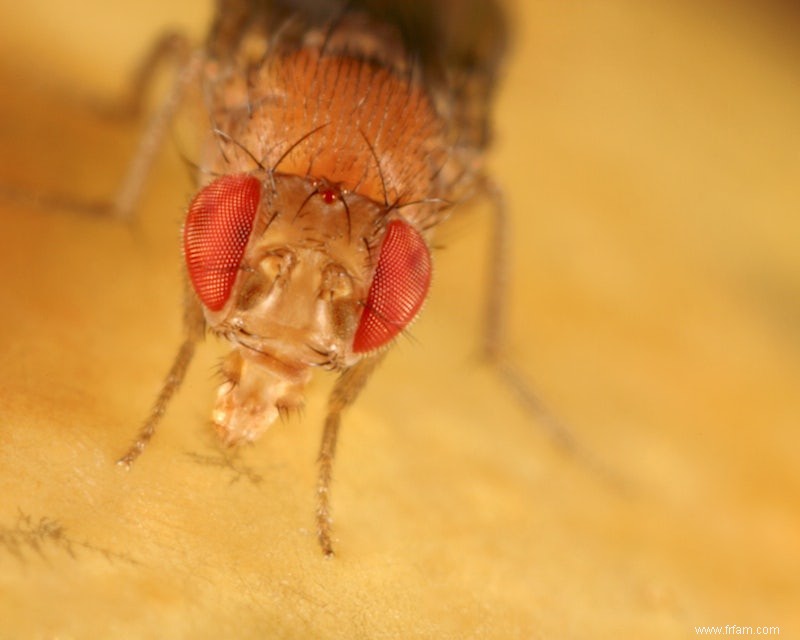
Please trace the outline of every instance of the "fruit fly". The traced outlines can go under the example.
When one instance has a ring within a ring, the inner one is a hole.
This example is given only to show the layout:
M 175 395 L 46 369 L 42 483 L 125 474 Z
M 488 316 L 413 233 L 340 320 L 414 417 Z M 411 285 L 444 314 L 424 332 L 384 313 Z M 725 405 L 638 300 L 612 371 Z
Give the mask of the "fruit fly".
M 432 273 L 431 241 L 436 228 L 458 204 L 485 190 L 484 153 L 489 138 L 488 107 L 504 43 L 503 14 L 491 0 L 352 0 L 219 0 L 209 35 L 202 49 L 190 51 L 180 39 L 164 39 L 151 62 L 170 49 L 182 61 L 175 87 L 152 122 L 116 203 L 119 210 L 131 209 L 139 194 L 150 156 L 189 84 L 200 83 L 209 121 L 197 164 L 198 191 L 188 206 L 183 227 L 183 252 L 186 268 L 185 337 L 154 406 L 134 444 L 119 462 L 128 468 L 145 447 L 186 373 L 197 343 L 207 331 L 228 341 L 232 347 L 222 366 L 223 377 L 211 416 L 214 427 L 228 446 L 257 440 L 277 417 L 302 405 L 305 388 L 316 368 L 340 373 L 330 398 L 320 450 L 316 517 L 319 543 L 325 555 L 333 554 L 329 497 L 332 466 L 342 411 L 354 400 L 392 343 L 414 321 L 428 294 Z

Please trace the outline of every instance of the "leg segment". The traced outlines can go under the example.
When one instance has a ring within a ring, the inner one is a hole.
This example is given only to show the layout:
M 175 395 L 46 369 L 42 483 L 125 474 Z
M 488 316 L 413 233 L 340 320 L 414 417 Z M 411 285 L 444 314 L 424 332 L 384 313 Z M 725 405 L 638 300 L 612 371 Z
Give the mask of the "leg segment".
M 203 338 L 205 327 L 205 322 L 201 308 L 191 292 L 187 291 L 185 298 L 184 321 L 184 339 L 174 359 L 156 400 L 135 441 L 124 455 L 118 460 L 117 464 L 128 469 L 141 453 L 154 434 L 157 426 L 164 414 L 172 398 L 184 379 L 194 354 L 196 343 Z
M 505 384 L 511 388 L 527 411 L 539 422 L 553 442 L 561 448 L 574 452 L 576 447 L 574 439 L 568 428 L 547 408 L 533 388 L 511 362 L 506 357 L 506 335 L 510 254 L 509 247 L 509 223 L 503 194 L 499 187 L 487 178 L 484 183 L 485 191 L 491 201 L 493 210 L 493 231 L 490 250 L 490 274 L 488 285 L 483 342 L 483 356 L 495 369 Z
M 483 354 L 502 380 L 514 393 L 524 408 L 538 423 L 555 445 L 583 464 L 618 490 L 629 491 L 628 484 L 576 440 L 570 430 L 547 406 L 538 395 L 534 387 L 506 356 L 506 326 L 507 316 L 509 248 L 509 226 L 502 193 L 496 185 L 487 179 L 484 184 L 485 191 L 493 203 L 494 215 L 494 230 L 491 247 L 489 289 L 487 293 Z
M 318 457 L 319 471 L 317 485 L 317 503 L 316 516 L 318 540 L 325 557 L 334 555 L 331 537 L 332 531 L 331 527 L 330 490 L 332 478 L 332 469 L 342 411 L 353 403 L 383 356 L 383 353 L 367 357 L 342 373 L 338 379 L 329 399 L 328 414 L 326 419 Z
M 141 197 L 146 180 L 174 117 L 181 105 L 188 85 L 199 77 L 203 59 L 200 51 L 192 53 L 188 40 L 180 34 L 170 33 L 159 39 L 137 70 L 125 96 L 111 105 L 100 106 L 93 101 L 86 105 L 102 116 L 121 119 L 133 119 L 139 116 L 144 106 L 148 87 L 163 64 L 171 60 L 175 61 L 177 70 L 169 91 L 144 128 L 139 145 L 114 196 L 110 199 L 88 200 L 75 195 L 60 193 L 34 193 L 8 185 L 0 184 L 0 198 L 40 209 L 51 209 L 100 216 L 110 216 L 129 221 L 133 216 Z
M 178 70 L 167 95 L 150 119 L 143 134 L 112 204 L 112 210 L 115 217 L 126 220 L 131 218 L 141 197 L 144 185 L 157 154 L 161 148 L 164 138 L 175 115 L 182 103 L 187 86 L 197 79 L 200 73 L 203 58 L 199 52 L 191 53 L 187 40 L 179 34 L 168 34 L 159 40 L 135 75 L 131 90 L 121 112 L 136 115 L 141 110 L 145 91 L 163 60 L 172 57 L 178 58 Z

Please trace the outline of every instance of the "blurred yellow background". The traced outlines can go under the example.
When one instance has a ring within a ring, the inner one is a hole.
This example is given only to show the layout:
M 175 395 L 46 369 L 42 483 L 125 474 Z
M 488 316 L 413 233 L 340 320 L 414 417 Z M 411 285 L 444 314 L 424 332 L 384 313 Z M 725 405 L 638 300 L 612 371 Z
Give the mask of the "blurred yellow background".
M 510 345 L 513 359 L 599 467 L 560 451 L 477 356 L 490 215 L 480 204 L 441 230 L 433 293 L 410 341 L 401 341 L 344 421 L 333 495 L 338 558 L 323 561 L 313 533 L 315 460 L 329 377 L 314 383 L 305 414 L 273 428 L 261 441 L 232 458 L 219 450 L 207 422 L 221 346 L 207 343 L 149 449 L 128 475 L 114 466 L 146 413 L 180 339 L 180 221 L 193 186 L 180 154 L 191 156 L 191 141 L 179 126 L 154 170 L 139 222 L 133 227 L 0 200 L 0 285 L 5 301 L 0 327 L 0 637 L 471 638 L 683 638 L 700 626 L 779 627 L 783 638 L 798 634 L 800 591 L 800 215 L 800 12 L 789 2 L 595 0 L 578 3 L 530 1 L 511 7 L 515 34 L 497 106 L 493 174 L 506 190 L 514 226 Z M 30 0 L 0 8 L 0 184 L 101 197 L 112 192 L 137 141 L 137 128 L 92 118 L 81 101 L 113 97 L 157 34 L 172 24 L 201 39 L 211 8 L 188 0 L 56 3 Z

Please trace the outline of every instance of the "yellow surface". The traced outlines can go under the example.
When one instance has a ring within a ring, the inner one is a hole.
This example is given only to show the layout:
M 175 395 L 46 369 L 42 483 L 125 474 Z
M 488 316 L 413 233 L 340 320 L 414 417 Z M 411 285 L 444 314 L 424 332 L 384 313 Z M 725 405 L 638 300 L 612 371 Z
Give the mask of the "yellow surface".
M 432 297 L 413 335 L 393 352 L 345 421 L 333 490 L 338 558 L 324 561 L 313 536 L 314 464 L 328 379 L 315 382 L 305 414 L 278 426 L 234 460 L 222 455 L 207 424 L 219 347 L 207 344 L 149 450 L 128 475 L 114 466 L 147 411 L 180 337 L 178 227 L 191 184 L 176 152 L 186 142 L 176 133 L 156 170 L 136 227 L 0 203 L 0 278 L 4 304 L 0 332 L 0 638 L 190 637 L 195 638 L 689 638 L 702 625 L 777 626 L 784 638 L 800 636 L 800 480 L 797 472 L 800 417 L 800 87 L 797 83 L 799 17 L 787 3 L 609 0 L 574 3 L 521 1 L 517 11 L 518 34 L 497 112 L 498 145 L 491 162 L 506 189 L 515 226 L 511 342 L 515 360 L 584 446 L 621 480 L 615 484 L 555 448 L 491 372 L 475 363 L 488 216 L 481 207 L 443 230 Z M 189 2 L 76 2 L 60 10 L 45 0 L 4 6 L 0 111 L 0 181 L 98 196 L 111 192 L 136 141 L 136 128 L 99 123 L 62 95 L 111 95 L 163 24 L 178 22 L 199 35 L 208 16 Z

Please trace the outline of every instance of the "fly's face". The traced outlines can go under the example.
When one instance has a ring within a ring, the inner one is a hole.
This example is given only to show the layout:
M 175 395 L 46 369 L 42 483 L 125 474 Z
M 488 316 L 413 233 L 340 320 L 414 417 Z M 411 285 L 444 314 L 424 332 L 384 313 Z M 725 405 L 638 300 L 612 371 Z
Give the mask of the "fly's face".
M 430 280 L 431 264 L 427 243 L 419 231 L 390 208 L 319 179 L 279 174 L 222 176 L 202 189 L 191 203 L 184 228 L 184 250 L 190 282 L 201 303 L 210 330 L 229 339 L 235 348 L 222 366 L 225 379 L 218 392 L 213 421 L 227 443 L 254 440 L 280 413 L 300 406 L 313 367 L 344 370 L 390 342 L 417 314 L 426 296 Z
M 186 228 L 186 253 L 191 279 L 204 305 L 208 324 L 215 331 L 252 352 L 254 358 L 264 355 L 291 366 L 324 366 L 338 369 L 353 364 L 358 357 L 352 350 L 352 339 L 368 289 L 372 270 L 371 257 L 381 230 L 382 209 L 370 201 L 339 190 L 322 182 L 294 176 L 276 175 L 272 179 L 247 176 L 224 178 L 206 187 L 199 197 L 223 183 L 245 195 L 240 203 L 233 194 L 225 194 L 219 203 L 232 197 L 244 223 L 236 222 L 214 242 L 216 259 L 226 261 L 214 275 L 222 286 L 209 285 L 193 267 L 193 256 L 207 247 L 196 236 L 203 223 L 198 220 L 198 198 L 191 206 Z

